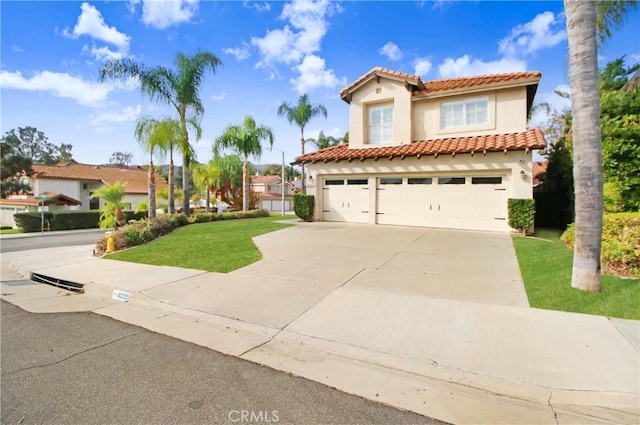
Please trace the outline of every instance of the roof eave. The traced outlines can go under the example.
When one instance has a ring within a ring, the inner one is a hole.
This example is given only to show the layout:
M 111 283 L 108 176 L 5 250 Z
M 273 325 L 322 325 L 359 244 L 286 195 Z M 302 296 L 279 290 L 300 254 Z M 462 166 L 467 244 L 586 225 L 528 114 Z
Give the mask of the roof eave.
M 446 97 L 459 94 L 470 94 L 492 90 L 505 89 L 523 87 L 527 87 L 527 89 L 532 86 L 538 87 L 540 79 L 539 77 L 534 77 L 532 78 L 522 79 L 520 80 L 501 83 L 494 83 L 481 85 L 470 87 L 465 87 L 447 90 L 443 90 L 435 92 L 412 96 L 412 101 Z

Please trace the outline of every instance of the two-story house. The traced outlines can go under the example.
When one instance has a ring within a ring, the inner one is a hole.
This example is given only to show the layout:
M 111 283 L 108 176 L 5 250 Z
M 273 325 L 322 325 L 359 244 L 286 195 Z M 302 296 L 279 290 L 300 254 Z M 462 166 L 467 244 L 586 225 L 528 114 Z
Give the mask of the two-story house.
M 527 129 L 527 119 L 541 76 L 540 72 L 523 72 L 437 80 L 424 82 L 417 76 L 380 68 L 374 68 L 341 91 L 340 97 L 350 105 L 349 143 L 296 157 L 296 163 L 307 166 L 307 192 L 316 196 L 314 219 L 319 220 L 499 231 L 508 232 L 507 198 L 532 198 L 532 150 L 545 148 L 545 140 L 539 128 Z
M 281 176 L 261 175 L 251 177 L 250 189 L 258 199 L 258 207 L 265 210 L 278 212 L 282 210 L 282 180 Z M 289 211 L 293 209 L 292 200 L 293 187 L 290 182 L 284 181 L 284 210 Z

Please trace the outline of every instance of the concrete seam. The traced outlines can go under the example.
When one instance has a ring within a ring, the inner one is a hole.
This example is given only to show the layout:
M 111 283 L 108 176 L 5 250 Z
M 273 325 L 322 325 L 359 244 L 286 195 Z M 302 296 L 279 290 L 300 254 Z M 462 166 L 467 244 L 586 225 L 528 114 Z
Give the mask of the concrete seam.
M 640 352 L 640 351 L 633 343 L 615 324 L 611 319 L 612 318 L 607 318 L 607 320 L 612 327 L 620 334 L 629 345 L 631 345 L 631 348 L 637 352 Z
M 53 362 L 39 365 L 35 365 L 24 368 L 11 371 L 1 374 L 4 376 L 22 372 L 34 369 L 42 368 L 57 365 L 78 356 L 107 346 L 125 339 L 137 335 L 141 332 L 139 331 L 132 334 L 127 335 L 97 346 L 92 347 L 73 354 L 60 360 Z

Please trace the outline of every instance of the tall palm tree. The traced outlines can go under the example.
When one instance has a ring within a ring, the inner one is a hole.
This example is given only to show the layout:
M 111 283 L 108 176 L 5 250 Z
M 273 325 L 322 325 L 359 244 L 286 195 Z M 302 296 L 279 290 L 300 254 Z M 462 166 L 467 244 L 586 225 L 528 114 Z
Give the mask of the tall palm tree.
M 127 223 L 123 212 L 125 205 L 123 201 L 127 184 L 118 181 L 112 185 L 107 184 L 93 191 L 91 198 L 98 198 L 103 200 L 106 204 L 101 208 L 100 225 L 101 228 L 109 228 L 121 226 Z
M 149 68 L 128 58 L 110 60 L 106 62 L 100 72 L 100 82 L 108 78 L 134 77 L 139 79 L 141 86 L 141 91 L 153 100 L 170 105 L 177 111 L 180 125 L 180 138 L 178 146 L 183 158 L 183 211 L 188 214 L 189 208 L 189 180 L 188 176 L 190 163 L 194 158 L 194 151 L 189 142 L 189 134 L 187 128 L 189 112 L 199 119 L 205 112 L 199 94 L 200 89 L 206 71 L 210 70 L 213 74 L 222 63 L 215 55 L 207 51 L 200 50 L 192 56 L 188 56 L 182 53 L 177 53 L 175 59 L 176 71 L 162 66 Z
M 270 128 L 266 126 L 257 125 L 255 121 L 251 116 L 246 116 L 242 125 L 231 125 L 226 128 L 221 136 L 215 140 L 213 149 L 216 154 L 222 149 L 229 148 L 233 150 L 239 155 L 243 155 L 243 211 L 247 211 L 249 204 L 249 171 L 248 156 L 259 157 L 262 153 L 262 148 L 261 141 L 266 140 L 271 147 L 273 144 L 273 134 Z
M 219 169 L 214 159 L 205 164 L 197 164 L 193 167 L 192 174 L 195 185 L 201 189 L 206 191 L 206 202 L 205 211 L 210 212 L 211 191 L 215 191 L 216 187 L 216 183 L 219 173 Z
M 594 2 L 578 0 L 565 0 L 566 23 L 569 49 L 569 72 L 571 91 L 574 162 L 575 220 L 576 228 L 572 280 L 571 286 L 588 292 L 599 292 L 601 288 L 601 246 L 603 203 L 603 177 L 601 131 L 599 124 L 600 120 L 599 75 L 597 63 L 596 24 L 596 6 Z
M 158 136 L 156 131 L 158 121 L 153 118 L 147 116 L 136 119 L 135 134 L 136 139 L 141 146 L 149 155 L 148 184 L 148 219 L 156 218 L 156 196 L 155 167 L 153 162 L 154 154 L 159 153 L 164 154 L 165 145 Z
M 308 95 L 304 94 L 299 97 L 297 105 L 292 105 L 287 102 L 283 102 L 278 108 L 277 112 L 278 116 L 284 116 L 290 124 L 294 124 L 300 128 L 301 132 L 301 155 L 304 155 L 305 151 L 305 145 L 304 130 L 308 123 L 315 117 L 321 115 L 327 118 L 327 109 L 322 105 L 313 105 L 309 103 Z M 302 190 L 304 191 L 306 186 L 304 164 L 301 164 L 301 168 Z

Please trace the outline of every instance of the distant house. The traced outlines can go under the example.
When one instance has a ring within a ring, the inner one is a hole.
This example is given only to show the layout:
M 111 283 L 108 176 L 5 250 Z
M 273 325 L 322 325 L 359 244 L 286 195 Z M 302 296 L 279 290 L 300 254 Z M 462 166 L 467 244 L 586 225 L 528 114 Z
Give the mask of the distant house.
M 105 184 L 113 184 L 119 181 L 127 183 L 124 201 L 127 209 L 135 209 L 138 204 L 148 199 L 148 171 L 139 166 L 127 167 L 104 165 L 93 165 L 69 162 L 55 165 L 48 165 L 34 164 L 32 173 L 23 177 L 23 181 L 31 187 L 31 193 L 24 195 L 11 195 L 4 199 L 0 199 L 0 224 L 15 226 L 12 215 L 18 212 L 39 211 L 41 203 L 36 197 L 43 195 L 51 199 L 45 202 L 45 210 L 50 211 L 79 210 L 96 210 L 101 208 L 104 204 L 100 199 L 91 199 L 92 192 Z M 168 185 L 161 175 L 156 174 L 156 192 L 167 190 Z
M 534 189 L 541 185 L 543 182 L 539 177 L 546 173 L 548 167 L 549 161 L 545 160 L 544 162 L 537 161 L 533 162 L 532 167 L 532 177 L 533 177 L 532 181 Z
M 278 212 L 282 210 L 282 180 L 280 176 L 252 176 L 250 189 L 258 199 L 258 207 L 265 210 Z M 285 181 L 284 188 L 284 210 L 288 211 L 292 210 L 292 199 L 293 187 L 290 182 Z

